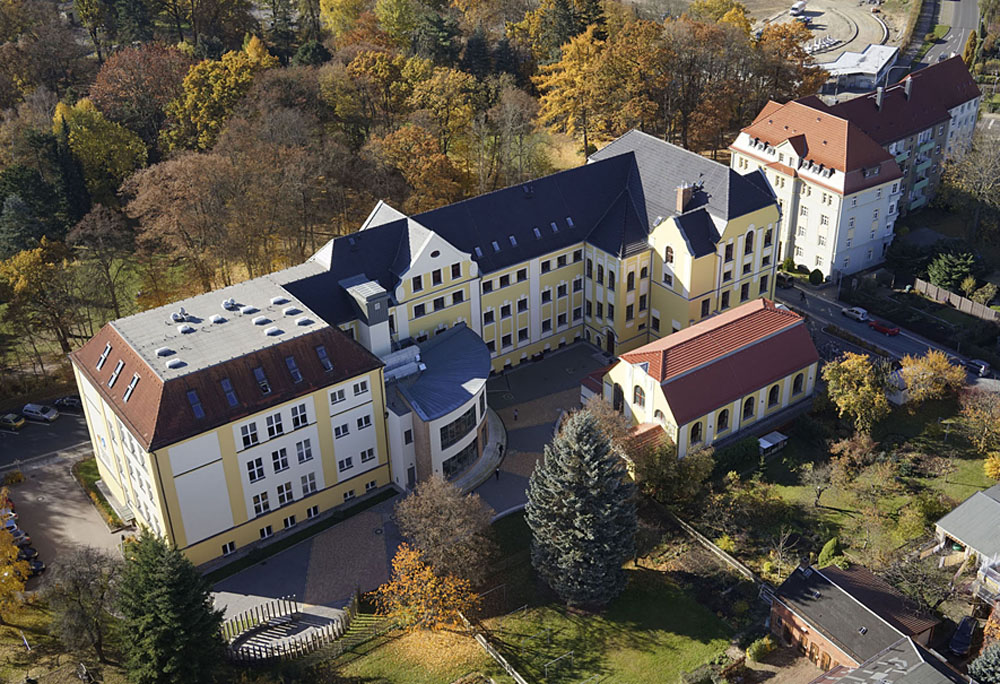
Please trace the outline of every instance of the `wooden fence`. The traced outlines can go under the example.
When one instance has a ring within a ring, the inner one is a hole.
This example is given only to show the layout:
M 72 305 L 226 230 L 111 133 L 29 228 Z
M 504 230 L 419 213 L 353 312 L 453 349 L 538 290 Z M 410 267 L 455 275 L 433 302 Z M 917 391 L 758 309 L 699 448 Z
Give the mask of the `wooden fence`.
M 940 303 L 948 304 L 962 312 L 990 322 L 1000 322 L 1000 312 L 982 304 L 978 303 L 951 291 L 934 285 L 921 279 L 917 278 L 913 289 Z

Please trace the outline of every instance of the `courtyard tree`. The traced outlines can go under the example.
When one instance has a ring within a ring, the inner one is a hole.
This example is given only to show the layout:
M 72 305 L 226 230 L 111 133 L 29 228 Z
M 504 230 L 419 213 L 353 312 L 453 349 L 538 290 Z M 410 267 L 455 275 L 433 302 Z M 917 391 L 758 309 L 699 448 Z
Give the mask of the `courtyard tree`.
M 960 396 L 962 425 L 966 435 L 979 452 L 984 454 L 1000 450 L 1000 394 L 979 389 L 968 389 Z
M 109 299 L 115 318 L 121 318 L 121 293 L 125 278 L 133 265 L 130 257 L 135 247 L 134 234 L 127 224 L 122 215 L 98 204 L 72 229 L 67 237 L 67 242 L 77 253 L 85 264 L 91 265 L 96 272 L 101 285 L 101 289 Z
M 120 581 L 116 607 L 122 619 L 123 633 L 128 636 L 124 641 L 125 665 L 130 681 L 136 684 L 184 684 L 197 681 L 211 681 L 221 661 L 223 644 L 220 634 L 222 613 L 214 608 L 210 584 L 180 551 L 144 528 L 139 537 L 125 545 L 125 561 Z
M 968 673 L 975 681 L 981 684 L 1000 684 L 1000 642 L 992 644 L 983 650 L 980 656 L 973 661 L 968 667 Z
M 0 624 L 6 624 L 6 616 L 15 608 L 21 604 L 22 594 L 29 571 L 29 567 L 26 561 L 18 559 L 19 548 L 15 545 L 12 535 L 5 529 L 0 529 Z
M 931 261 L 927 269 L 929 281 L 933 284 L 953 292 L 957 292 L 966 278 L 970 277 L 975 267 L 975 258 L 973 254 L 967 252 L 963 253 L 942 252 Z
M 404 629 L 440 629 L 462 626 L 460 614 L 467 613 L 478 605 L 479 597 L 474 593 L 468 580 L 438 573 L 423 559 L 421 550 L 412 548 L 404 542 L 398 548 L 392 562 L 392 574 L 389 580 L 373 592 L 373 597 L 378 613 L 395 621 Z
M 633 556 L 637 523 L 634 486 L 627 477 L 623 460 L 612 450 L 609 440 L 600 431 L 594 418 L 587 411 L 578 411 L 568 418 L 553 441 L 544 447 L 544 456 L 531 475 L 527 492 L 526 521 L 532 533 L 531 558 L 536 572 L 569 606 L 605 606 L 625 589 L 626 580 L 622 564 Z
M 886 393 L 886 380 L 883 375 L 867 355 L 847 352 L 836 361 L 826 364 L 823 369 L 822 375 L 827 384 L 827 392 L 837 408 L 839 417 L 849 415 L 859 433 L 870 433 L 872 426 L 888 415 L 890 409 Z
M 882 571 L 881 576 L 903 594 L 915 602 L 919 610 L 931 616 L 939 605 L 952 596 L 951 573 L 938 569 L 934 563 L 924 560 L 903 558 L 893 562 Z
M 901 373 L 910 402 L 919 403 L 927 400 L 940 399 L 956 391 L 965 385 L 966 377 L 965 369 L 952 363 L 944 352 L 931 348 L 924 356 L 905 355 L 901 361 Z
M 814 507 L 819 507 L 822 494 L 832 485 L 832 469 L 830 463 L 826 462 L 814 463 L 810 462 L 804 464 L 800 470 L 800 478 L 802 483 L 814 489 L 815 493 L 815 497 L 813 503 Z
M 118 618 L 113 614 L 122 570 L 122 560 L 94 547 L 78 547 L 64 555 L 52 569 L 49 580 L 43 594 L 53 613 L 53 618 L 50 629 L 68 649 L 76 651 L 93 650 L 100 662 L 106 662 L 106 645 Z
M 677 457 L 676 446 L 671 442 L 629 450 L 629 457 L 633 464 L 635 481 L 640 490 L 663 504 L 684 506 L 693 503 L 705 490 L 705 483 L 711 475 L 715 465 L 714 452 L 712 448 L 700 449 L 688 454 L 682 460 Z
M 437 474 L 417 485 L 412 494 L 396 504 L 395 510 L 401 534 L 422 554 L 423 559 L 439 575 L 450 575 L 468 580 L 475 585 L 481 584 L 487 577 L 491 561 L 498 551 L 489 525 L 495 512 L 476 494 L 464 494 L 456 487 Z

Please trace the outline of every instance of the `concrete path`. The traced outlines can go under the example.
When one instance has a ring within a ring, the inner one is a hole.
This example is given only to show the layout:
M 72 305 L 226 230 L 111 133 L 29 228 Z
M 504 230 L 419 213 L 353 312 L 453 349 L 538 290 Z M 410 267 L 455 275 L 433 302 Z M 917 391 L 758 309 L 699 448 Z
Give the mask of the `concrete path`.
M 488 443 L 484 446 L 482 456 L 459 477 L 451 482 L 464 493 L 473 490 L 488 479 L 494 477 L 503 457 L 507 444 L 506 430 L 502 420 L 492 408 L 487 408 L 488 436 Z

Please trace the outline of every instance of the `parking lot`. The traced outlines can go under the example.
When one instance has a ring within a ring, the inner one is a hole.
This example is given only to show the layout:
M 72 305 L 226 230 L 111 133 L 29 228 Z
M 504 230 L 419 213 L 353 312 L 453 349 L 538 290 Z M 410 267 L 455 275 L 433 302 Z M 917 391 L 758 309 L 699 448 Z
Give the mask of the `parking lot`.
M 16 432 L 0 430 L 0 470 L 29 462 L 42 460 L 46 457 L 56 456 L 59 452 L 70 450 L 88 443 L 89 439 L 83 413 L 61 412 L 60 416 L 52 423 L 28 421 L 22 429 Z

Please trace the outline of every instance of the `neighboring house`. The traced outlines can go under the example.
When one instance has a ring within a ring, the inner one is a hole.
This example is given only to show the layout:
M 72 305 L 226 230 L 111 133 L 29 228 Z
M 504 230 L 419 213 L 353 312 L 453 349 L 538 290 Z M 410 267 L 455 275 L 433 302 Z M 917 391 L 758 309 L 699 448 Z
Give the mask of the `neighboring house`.
M 380 202 L 357 233 L 332 239 L 305 263 L 243 283 L 114 321 L 71 356 L 103 482 L 127 514 L 168 539 L 199 564 L 248 546 L 390 483 L 404 490 L 434 473 L 457 479 L 480 457 L 490 436 L 485 384 L 489 375 L 579 340 L 588 340 L 612 355 L 635 348 L 744 300 L 772 294 L 777 204 L 761 173 L 742 176 L 724 166 L 641 133 L 626 134 L 582 166 L 410 217 Z
M 975 592 L 981 599 L 991 603 L 1000 599 L 1000 483 L 982 491 L 976 492 L 935 524 L 937 536 L 941 544 L 958 543 L 963 547 L 966 557 L 975 557 L 978 568 Z
M 821 65 L 830 74 L 830 80 L 838 90 L 851 88 L 872 89 L 885 82 L 891 68 L 897 63 L 899 48 L 893 46 L 870 44 L 861 52 L 844 51 L 834 61 Z
M 906 597 L 864 567 L 853 565 L 845 570 L 832 565 L 821 569 L 811 566 L 797 567 L 774 593 L 771 609 L 771 631 L 787 644 L 794 645 L 824 671 L 841 667 L 856 668 L 906 637 L 923 646 L 928 643 L 939 620 L 921 615 L 915 611 Z
M 879 264 L 892 237 L 895 218 L 923 206 L 932 199 L 939 184 L 943 160 L 963 153 L 972 142 L 981 94 L 961 57 L 953 57 L 910 74 L 894 85 L 829 106 L 813 95 L 784 105 L 771 101 L 731 146 L 733 167 L 742 172 L 764 169 L 782 205 L 781 255 L 828 275 L 853 272 Z
M 679 458 L 695 448 L 726 442 L 751 432 L 760 434 L 786 422 L 808 408 L 816 380 L 818 355 L 802 317 L 765 299 L 758 299 L 624 354 L 604 378 L 603 397 L 635 423 L 657 423 L 676 446 Z
M 810 684 L 968 684 L 969 680 L 964 676 L 949 666 L 938 654 L 923 647 L 909 638 L 904 637 L 855 667 L 839 665 L 815 680 Z

